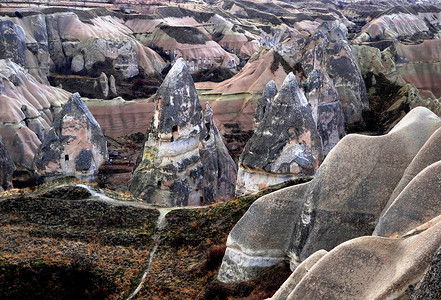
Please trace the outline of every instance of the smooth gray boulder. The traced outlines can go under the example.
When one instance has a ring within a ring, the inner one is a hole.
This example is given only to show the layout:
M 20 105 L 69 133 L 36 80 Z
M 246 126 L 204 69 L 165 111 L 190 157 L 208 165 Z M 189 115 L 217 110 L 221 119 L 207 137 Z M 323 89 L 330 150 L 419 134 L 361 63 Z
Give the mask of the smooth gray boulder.
M 244 274 L 250 274 L 246 278 L 250 279 L 269 265 L 268 261 L 276 262 L 288 258 L 297 265 L 318 250 L 323 249 L 328 251 L 345 241 L 362 235 L 371 235 L 395 187 L 401 179 L 406 168 L 433 133 L 441 126 L 441 120 L 427 108 L 417 107 L 407 114 L 391 132 L 382 136 L 365 136 L 353 134 L 345 136 L 330 152 L 320 167 L 315 177 L 311 182 L 298 186 L 290 187 L 263 197 L 254 203 L 230 233 L 226 243 L 228 247 L 218 277 L 222 281 L 226 282 L 244 280 Z

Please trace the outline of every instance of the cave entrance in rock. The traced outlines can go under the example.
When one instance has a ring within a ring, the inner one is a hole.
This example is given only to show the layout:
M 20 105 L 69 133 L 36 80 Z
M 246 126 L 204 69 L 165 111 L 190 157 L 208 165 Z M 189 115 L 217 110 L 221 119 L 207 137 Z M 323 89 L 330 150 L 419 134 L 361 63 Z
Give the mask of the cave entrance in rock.
M 174 141 L 178 139 L 179 137 L 179 127 L 178 125 L 174 125 L 172 128 L 172 134 L 171 141 Z
M 65 161 L 69 161 L 69 156 L 67 153 L 65 156 Z

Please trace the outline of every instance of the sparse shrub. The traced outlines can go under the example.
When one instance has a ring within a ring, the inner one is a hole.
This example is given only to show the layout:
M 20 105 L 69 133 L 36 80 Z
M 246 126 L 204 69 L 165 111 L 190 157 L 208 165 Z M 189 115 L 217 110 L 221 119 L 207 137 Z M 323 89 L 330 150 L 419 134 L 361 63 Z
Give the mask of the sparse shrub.
M 222 262 L 222 260 L 226 250 L 226 245 L 215 245 L 210 247 L 207 251 L 207 258 L 205 266 L 207 270 L 213 270 L 219 267 Z

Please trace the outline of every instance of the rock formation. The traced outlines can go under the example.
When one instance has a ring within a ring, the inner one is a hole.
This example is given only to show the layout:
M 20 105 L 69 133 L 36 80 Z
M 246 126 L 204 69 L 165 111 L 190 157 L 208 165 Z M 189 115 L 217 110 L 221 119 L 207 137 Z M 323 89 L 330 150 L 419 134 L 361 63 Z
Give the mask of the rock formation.
M 234 195 L 237 175 L 237 168 L 236 164 L 231 158 L 213 119 L 213 112 L 209 104 L 207 102 L 204 114 L 204 123 L 205 127 L 202 132 L 200 140 L 199 149 L 201 160 L 203 167 L 203 175 L 204 197 L 205 203 L 213 203 L 217 201 L 226 201 Z
M 322 159 L 322 150 L 320 137 L 318 134 L 316 124 L 313 119 L 311 107 L 299 87 L 294 74 L 289 73 L 282 86 L 257 127 L 254 134 L 246 145 L 239 159 L 239 168 L 236 193 L 240 195 L 258 191 L 259 189 L 298 177 L 312 175 Z
M 439 219 L 433 224 L 427 224 L 426 228 L 421 228 L 417 231 L 397 239 L 373 237 L 362 237 L 348 241 L 338 246 L 320 259 L 295 287 L 286 299 L 359 299 L 394 299 L 404 296 L 409 287 L 419 281 L 424 272 L 431 262 L 434 254 L 437 250 L 441 242 L 441 223 Z
M 375 224 L 388 204 L 389 198 L 402 177 L 407 167 L 430 137 L 441 125 L 440 119 L 427 109 L 418 107 L 405 116 L 389 134 L 380 136 L 347 135 L 331 150 L 311 182 L 285 189 L 263 197 L 254 203 L 232 230 L 227 241 L 227 250 L 218 276 L 221 281 L 234 281 L 252 278 L 263 269 L 289 257 L 294 264 L 298 264 L 319 249 L 330 250 L 345 241 L 359 236 L 372 234 Z M 408 149 L 404 153 L 401 149 Z
M 410 38 L 419 34 L 428 37 L 433 37 L 439 28 L 439 24 L 437 21 L 441 14 L 441 9 L 431 6 L 426 6 L 414 5 L 412 6 L 397 6 L 381 13 L 368 23 L 354 40 L 354 43 L 360 43 L 372 41 L 387 40 L 392 40 Z
M 32 165 L 32 161 L 37 149 L 49 130 L 54 117 L 61 108 L 62 104 L 66 102 L 70 94 L 63 90 L 40 83 L 20 66 L 10 60 L 0 60 L 0 133 L 15 165 L 20 168 L 33 169 Z
M 16 168 L 12 160 L 6 147 L 3 142 L 3 141 L 0 135 L 0 175 L 1 181 L 0 192 L 4 190 L 6 190 L 12 187 L 12 175 Z
M 256 127 L 262 120 L 267 112 L 268 112 L 273 101 L 278 92 L 276 84 L 272 79 L 267 85 L 266 85 L 261 97 L 258 101 L 255 112 L 254 117 L 254 126 Z
M 235 177 L 235 169 L 212 120 L 212 113 L 209 105 L 206 114 L 207 118 L 204 122 L 198 96 L 191 77 L 183 59 L 178 59 L 158 90 L 155 99 L 156 104 L 155 113 L 150 127 L 146 135 L 146 140 L 142 152 L 134 169 L 130 189 L 132 193 L 148 202 L 164 206 L 176 206 L 199 205 L 221 200 L 228 199 L 233 191 L 231 187 Z M 212 184 L 207 189 L 206 183 Z
M 333 82 L 325 70 L 313 70 L 309 75 L 305 85 L 306 92 L 305 95 L 312 107 L 312 112 L 322 144 L 323 154 L 327 155 L 331 150 L 345 135 L 345 123 L 343 111 L 338 93 L 334 86 Z
M 121 87 L 123 93 L 129 95 L 133 93 L 131 78 L 137 77 L 142 72 L 140 76 L 155 79 L 165 66 L 164 62 L 158 54 L 130 36 L 131 30 L 122 23 L 124 22 L 105 9 L 95 9 L 83 11 L 72 9 L 62 9 L 54 10 L 49 8 L 25 13 L 21 17 L 6 15 L 0 17 L 0 22 L 7 30 L 0 32 L 0 40 L 8 40 L 9 48 L 4 53 L 15 62 L 28 69 L 30 73 L 41 82 L 48 83 L 47 76 L 52 83 L 58 86 L 61 82 L 64 88 L 73 92 L 78 91 L 84 95 L 92 92 L 87 84 L 91 78 L 95 79 L 97 96 L 101 97 L 101 91 L 99 87 L 99 77 L 102 71 L 108 76 L 113 75 L 118 79 L 118 83 L 127 83 Z M 77 83 L 84 80 L 84 85 Z M 10 32 L 7 36 L 1 34 Z
M 107 148 L 107 142 L 98 123 L 92 115 L 78 93 L 74 93 L 57 116 L 51 129 L 38 149 L 34 159 L 34 163 L 37 174 L 43 176 L 46 180 L 50 180 L 61 177 L 74 176 L 82 180 L 93 180 L 95 175 L 98 173 L 98 168 L 108 159 Z

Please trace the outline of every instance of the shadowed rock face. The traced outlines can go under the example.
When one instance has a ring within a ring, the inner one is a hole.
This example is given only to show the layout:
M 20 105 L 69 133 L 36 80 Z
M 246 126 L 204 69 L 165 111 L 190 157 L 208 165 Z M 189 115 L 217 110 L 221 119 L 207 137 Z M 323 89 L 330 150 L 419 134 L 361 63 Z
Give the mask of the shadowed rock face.
M 441 247 L 435 254 L 431 263 L 420 282 L 417 284 L 416 288 L 412 293 L 409 299 L 412 300 L 435 299 L 441 299 Z
M 0 172 L 1 184 L 0 191 L 7 190 L 7 189 L 12 188 L 12 175 L 16 168 L 12 160 L 6 147 L 3 142 L 3 141 L 0 135 Z
M 208 102 L 205 109 L 203 134 L 200 137 L 200 142 L 199 146 L 201 159 L 203 167 L 204 179 L 204 198 L 206 203 L 212 203 L 218 201 L 226 201 L 234 195 L 237 173 L 237 166 L 229 154 L 215 123 L 213 119 L 213 112 Z
M 268 112 L 273 101 L 278 92 L 277 87 L 274 81 L 275 80 L 272 80 L 266 85 L 261 97 L 258 101 L 254 117 L 254 126 L 256 127 L 261 121 L 264 117 L 267 112 Z
M 381 136 L 348 135 L 342 139 L 326 158 L 312 181 L 303 185 L 291 187 L 263 197 L 254 203 L 232 230 L 227 241 L 228 248 L 219 275 L 220 281 L 229 281 L 246 280 L 252 278 L 264 268 L 289 257 L 293 263 L 297 264 L 319 249 L 330 250 L 343 242 L 359 236 L 371 234 L 383 211 L 389 206 L 388 201 L 395 187 L 400 181 L 407 167 L 432 135 L 441 125 L 440 119 L 427 109 L 419 107 L 410 112 L 389 134 Z M 429 221 L 423 217 L 422 222 Z
M 258 191 L 264 187 L 301 176 L 312 175 L 322 158 L 322 152 L 321 143 L 312 114 L 311 106 L 299 88 L 294 74 L 290 73 L 286 78 L 275 99 L 269 106 L 261 121 L 257 127 L 254 134 L 246 145 L 239 159 L 239 172 L 236 193 L 241 194 Z
M 35 168 L 37 173 L 49 180 L 61 177 L 70 176 L 75 176 L 80 179 L 85 180 L 93 180 L 95 175 L 98 173 L 98 168 L 108 159 L 107 148 L 107 142 L 102 132 L 100 127 L 86 106 L 78 93 L 74 93 L 57 116 L 54 122 L 54 125 L 38 149 L 34 159 Z
M 152 122 L 146 136 L 146 140 L 141 154 L 134 169 L 130 189 L 132 193 L 148 202 L 164 206 L 176 206 L 199 205 L 228 199 L 233 191 L 231 187 L 235 177 L 235 169 L 212 120 L 212 112 L 208 105 L 207 118 L 204 125 L 202 110 L 194 84 L 183 59 L 178 59 L 159 89 L 155 98 L 156 106 Z M 207 189 L 205 183 L 212 184 Z

